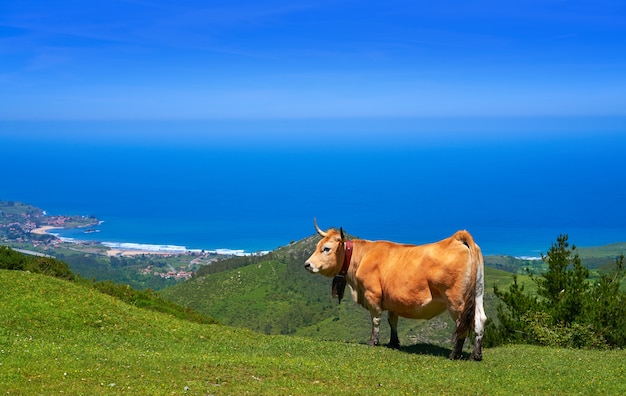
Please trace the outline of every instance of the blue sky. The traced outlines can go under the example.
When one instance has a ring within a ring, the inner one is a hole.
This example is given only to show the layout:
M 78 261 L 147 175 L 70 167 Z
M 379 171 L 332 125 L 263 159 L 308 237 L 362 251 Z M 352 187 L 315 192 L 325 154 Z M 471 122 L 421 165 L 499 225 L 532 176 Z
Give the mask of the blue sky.
M 624 1 L 532 1 L 358 1 L 336 0 L 304 1 L 199 1 L 139 0 L 117 1 L 48 0 L 44 1 L 1 1 L 0 9 L 0 120 L 125 120 L 282 119 L 442 117 L 573 116 L 626 116 L 626 7 Z
M 310 233 L 314 215 L 325 225 L 341 225 L 364 236 L 415 241 L 414 227 L 423 230 L 428 240 L 438 234 L 428 228 L 447 218 L 444 231 L 484 226 L 519 227 L 537 223 L 567 232 L 572 224 L 584 227 L 626 225 L 623 154 L 626 150 L 626 1 L 528 0 L 399 1 L 299 0 L 284 1 L 62 0 L 0 0 L 0 147 L 19 147 L 0 157 L 0 168 L 20 167 L 20 173 L 2 183 L 0 199 L 22 200 L 46 208 L 88 208 L 88 213 L 106 213 L 106 204 L 132 208 L 154 198 L 149 186 L 165 180 L 178 186 L 152 203 L 164 205 L 181 197 L 195 200 L 191 208 L 235 206 L 218 215 L 249 222 L 239 207 L 264 216 L 282 212 L 287 220 L 300 213 L 294 222 Z M 368 230 L 392 228 L 404 223 L 406 234 L 366 235 Z M 41 171 L 43 164 L 71 175 L 75 178 L 55 178 Z M 140 198 L 125 195 L 133 184 L 127 180 L 150 180 L 154 183 L 136 184 Z M 342 181 L 341 194 L 328 188 L 327 173 Z M 249 191 L 248 184 L 267 197 L 264 207 Z M 231 180 L 230 188 L 215 187 L 215 180 Z M 285 230 L 291 240 L 301 231 Z M 128 213 L 111 213 L 111 217 L 126 217 Z

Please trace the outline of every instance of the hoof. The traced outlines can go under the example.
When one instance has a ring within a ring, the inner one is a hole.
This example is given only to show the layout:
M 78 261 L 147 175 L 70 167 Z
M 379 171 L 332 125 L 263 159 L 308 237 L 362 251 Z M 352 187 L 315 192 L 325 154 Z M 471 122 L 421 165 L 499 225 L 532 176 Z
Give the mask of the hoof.
M 400 344 L 398 343 L 393 343 L 389 342 L 391 343 L 387 344 L 387 347 L 391 349 L 398 349 L 400 348 Z
M 473 353 L 472 353 L 470 357 L 470 360 L 475 361 L 481 361 L 483 360 L 482 353 L 477 353 L 479 354 Z

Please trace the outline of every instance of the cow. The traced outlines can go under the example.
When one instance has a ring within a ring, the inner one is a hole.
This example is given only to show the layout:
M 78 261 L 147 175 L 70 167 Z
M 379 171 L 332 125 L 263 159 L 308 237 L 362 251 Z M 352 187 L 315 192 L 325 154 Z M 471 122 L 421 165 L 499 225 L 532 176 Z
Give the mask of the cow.
M 431 319 L 447 309 L 455 324 L 450 360 L 462 358 L 463 345 L 472 327 L 475 334 L 474 348 L 470 360 L 482 361 L 482 341 L 486 317 L 483 305 L 484 283 L 484 265 L 481 251 L 468 231 L 462 230 L 449 237 L 438 242 L 422 245 L 400 244 L 387 241 L 347 240 L 342 228 L 322 231 L 314 220 L 315 229 L 322 238 L 318 243 L 314 252 L 303 265 L 310 272 L 333 278 L 333 295 L 341 300 L 346 283 L 350 286 L 352 298 L 370 312 L 372 325 L 371 336 L 368 345 L 378 345 L 381 316 L 383 311 L 388 311 L 388 321 L 391 328 L 390 347 L 399 348 L 399 340 L 397 330 L 398 318 Z

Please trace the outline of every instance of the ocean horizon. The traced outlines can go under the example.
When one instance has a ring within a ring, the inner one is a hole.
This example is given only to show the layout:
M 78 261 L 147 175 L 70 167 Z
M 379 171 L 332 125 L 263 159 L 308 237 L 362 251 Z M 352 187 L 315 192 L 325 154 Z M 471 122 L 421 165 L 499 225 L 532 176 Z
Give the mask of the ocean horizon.
M 241 255 L 265 253 L 287 245 L 314 234 L 311 222 L 311 234 L 297 239 L 282 238 L 278 235 L 272 236 L 251 235 L 248 239 L 227 237 L 213 237 L 209 234 L 190 235 L 189 228 L 183 227 L 176 233 L 144 232 L 150 225 L 139 225 L 110 227 L 105 223 L 89 228 L 88 233 L 83 229 L 52 229 L 50 233 L 68 242 L 95 241 L 113 249 L 121 249 L 177 253 L 206 251 L 227 255 Z M 599 229 L 571 229 L 567 230 L 549 229 L 541 227 L 531 228 L 516 228 L 478 227 L 469 230 L 481 247 L 484 255 L 503 255 L 526 259 L 538 259 L 547 252 L 560 234 L 567 234 L 571 243 L 579 247 L 593 247 L 616 243 L 626 242 L 626 230 L 613 228 Z M 398 234 L 396 238 L 381 238 L 404 243 L 424 244 L 437 241 L 453 234 L 452 230 L 448 231 L 440 229 L 435 231 L 429 230 L 414 235 L 415 240 Z M 125 231 L 115 232 L 113 229 L 118 227 Z M 377 239 L 363 235 L 362 239 Z M 576 241 L 583 241 L 583 245 Z
M 103 222 L 86 235 L 82 229 L 53 231 L 63 237 L 119 245 L 200 250 L 224 249 L 249 253 L 272 250 L 314 234 L 313 221 L 316 217 L 321 228 L 340 227 L 358 238 L 420 244 L 438 241 L 461 229 L 469 230 L 486 255 L 537 257 L 549 250 L 559 234 L 568 234 L 570 243 L 583 247 L 626 242 L 626 192 L 623 154 L 626 150 L 626 123 L 574 119 L 564 123 L 542 119 L 521 122 L 511 119 L 461 122 L 457 120 L 444 129 L 445 120 L 412 128 L 408 121 L 386 124 L 382 121 L 357 124 L 328 121 L 316 136 L 310 123 L 247 122 L 243 124 L 164 122 L 1 122 L 0 140 L 4 149 L 0 164 L 5 174 L 0 190 L 0 199 L 30 203 L 52 214 L 95 216 Z M 389 128 L 388 139 L 376 139 L 371 130 Z

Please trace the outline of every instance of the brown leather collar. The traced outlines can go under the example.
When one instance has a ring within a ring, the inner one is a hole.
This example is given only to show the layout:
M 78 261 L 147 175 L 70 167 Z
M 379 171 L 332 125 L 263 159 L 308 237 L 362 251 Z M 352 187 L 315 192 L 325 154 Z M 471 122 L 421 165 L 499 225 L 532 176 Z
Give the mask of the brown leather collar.
M 344 261 L 341 269 L 339 273 L 339 275 L 341 275 L 345 276 L 347 273 L 351 262 L 351 258 L 353 249 L 353 242 L 350 240 L 346 240 L 345 243 L 345 250 Z

